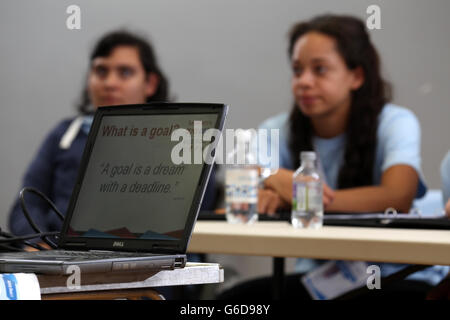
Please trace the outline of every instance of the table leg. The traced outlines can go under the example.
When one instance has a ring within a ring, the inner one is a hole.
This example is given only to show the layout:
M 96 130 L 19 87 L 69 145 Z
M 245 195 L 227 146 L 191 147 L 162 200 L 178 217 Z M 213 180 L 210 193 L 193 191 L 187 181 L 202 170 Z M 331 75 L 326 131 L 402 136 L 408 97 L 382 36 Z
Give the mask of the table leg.
M 273 296 L 272 296 L 274 300 L 281 300 L 284 289 L 284 273 L 285 259 L 281 257 L 274 257 L 273 260 L 273 278 L 272 282 L 273 290 Z

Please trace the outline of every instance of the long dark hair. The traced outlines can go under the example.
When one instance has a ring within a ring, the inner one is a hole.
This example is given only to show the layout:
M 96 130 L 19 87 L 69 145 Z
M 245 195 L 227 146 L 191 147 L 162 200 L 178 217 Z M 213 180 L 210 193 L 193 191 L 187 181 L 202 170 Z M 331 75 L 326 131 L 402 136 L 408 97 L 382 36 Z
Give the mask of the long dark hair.
M 383 107 L 391 98 L 391 86 L 381 78 L 380 65 L 380 60 L 377 52 L 370 40 L 364 24 L 361 20 L 348 16 L 324 15 L 315 18 L 308 22 L 301 22 L 293 27 L 289 35 L 290 40 L 288 52 L 291 60 L 294 46 L 297 40 L 308 32 L 315 31 L 331 37 L 336 40 L 338 53 L 343 57 L 347 66 L 351 71 L 360 66 L 364 73 L 364 82 L 360 88 L 352 92 L 350 112 L 346 133 L 346 144 L 343 164 L 340 169 L 337 184 L 339 188 L 344 188 L 371 185 L 373 181 L 373 170 L 377 140 L 378 117 Z M 289 145 L 294 165 L 299 167 L 299 152 L 313 150 L 312 141 L 313 130 L 310 119 L 303 114 L 298 106 L 294 103 L 289 120 L 290 129 Z
M 118 30 L 107 34 L 100 39 L 92 51 L 90 58 L 91 63 L 97 57 L 108 57 L 114 49 L 120 46 L 131 46 L 137 48 L 142 65 L 146 74 L 155 73 L 159 79 L 158 87 L 154 95 L 147 97 L 147 102 L 156 101 L 167 101 L 169 85 L 166 77 L 159 66 L 153 49 L 149 42 L 143 38 L 124 30 Z M 81 95 L 81 100 L 77 107 L 79 112 L 83 114 L 92 113 L 93 111 L 90 107 L 90 99 L 86 85 Z

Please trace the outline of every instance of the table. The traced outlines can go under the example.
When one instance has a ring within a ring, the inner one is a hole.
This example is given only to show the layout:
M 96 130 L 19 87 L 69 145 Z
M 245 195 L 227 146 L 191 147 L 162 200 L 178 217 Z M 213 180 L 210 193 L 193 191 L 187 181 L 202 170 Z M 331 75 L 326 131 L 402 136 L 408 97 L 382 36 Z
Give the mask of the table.
M 450 231 L 446 230 L 392 229 L 384 228 L 337 227 L 325 226 L 319 230 L 296 229 L 286 222 L 258 222 L 253 225 L 234 225 L 221 221 L 198 221 L 195 226 L 193 234 L 187 252 L 192 252 L 283 257 L 295 257 L 325 259 L 358 260 L 368 261 L 436 265 L 450 265 Z
M 252 225 L 233 225 L 223 221 L 197 221 L 188 249 L 188 252 L 244 255 L 267 256 L 274 257 L 274 281 L 280 285 L 275 287 L 274 297 L 279 297 L 281 291 L 280 284 L 283 277 L 285 257 L 295 257 L 338 260 L 353 260 L 430 265 L 450 265 L 450 230 L 432 230 L 344 227 L 325 226 L 319 230 L 301 229 L 295 229 L 288 223 L 283 221 L 271 222 L 258 222 Z
M 142 296 L 146 296 L 153 299 L 164 299 L 153 288 L 164 286 L 189 285 L 224 282 L 224 273 L 222 268 L 219 264 L 211 263 L 187 263 L 185 268 L 155 272 L 151 271 L 116 272 L 96 274 L 87 274 L 81 275 L 81 282 L 79 288 L 68 288 L 67 283 L 69 275 L 37 275 L 40 286 L 42 299 L 98 299 L 129 298 L 134 299 Z

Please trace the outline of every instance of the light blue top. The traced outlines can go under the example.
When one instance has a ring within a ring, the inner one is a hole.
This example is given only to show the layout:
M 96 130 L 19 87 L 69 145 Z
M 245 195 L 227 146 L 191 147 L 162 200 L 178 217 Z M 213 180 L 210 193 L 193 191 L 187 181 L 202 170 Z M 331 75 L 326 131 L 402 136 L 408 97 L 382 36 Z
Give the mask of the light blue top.
M 380 115 L 377 136 L 378 141 L 376 151 L 376 157 L 374 166 L 373 179 L 375 186 L 381 182 L 382 173 L 392 166 L 400 164 L 409 165 L 415 169 L 421 178 L 419 184 L 416 197 L 422 197 L 426 191 L 426 187 L 423 181 L 421 169 L 420 144 L 421 135 L 419 122 L 413 113 L 408 109 L 391 104 L 386 104 Z M 337 189 L 337 177 L 344 157 L 346 138 L 344 134 L 329 139 L 325 139 L 314 136 L 312 141 L 314 148 L 317 153 L 326 178 L 327 183 L 332 189 Z M 289 130 L 288 117 L 287 112 L 268 119 L 259 126 L 260 129 L 279 129 L 279 141 L 270 141 L 270 133 L 268 136 L 269 144 L 273 143 L 278 144 L 279 154 L 279 167 L 295 170 L 288 145 Z M 268 165 L 271 166 L 276 166 L 275 162 Z
M 419 122 L 414 114 L 408 109 L 391 104 L 386 104 L 381 112 L 378 120 L 376 156 L 374 166 L 373 179 L 375 186 L 381 182 L 382 173 L 392 166 L 401 164 L 413 167 L 419 175 L 420 179 L 416 197 L 422 197 L 426 191 L 426 187 L 423 181 L 421 169 L 420 144 L 421 135 Z M 343 134 L 329 139 L 325 139 L 314 136 L 312 142 L 319 159 L 327 183 L 332 189 L 337 189 L 337 181 L 339 170 L 342 164 L 345 150 L 346 136 Z M 279 154 L 279 167 L 294 170 L 288 143 L 289 131 L 288 114 L 284 113 L 273 117 L 265 121 L 260 125 L 259 129 L 279 129 L 279 141 L 270 141 L 270 135 L 268 135 L 269 144 L 278 144 Z M 409 276 L 407 279 L 422 280 L 434 285 L 441 281 L 449 271 L 449 267 L 435 266 Z M 380 263 L 382 276 L 386 276 L 404 268 L 406 264 L 394 264 Z M 317 265 L 314 260 L 300 259 L 296 269 L 300 272 L 305 272 Z M 276 165 L 272 163 L 268 165 L 273 167 Z
M 446 202 L 450 199 L 450 149 L 444 158 L 441 164 L 441 176 L 442 184 L 443 200 L 445 206 Z

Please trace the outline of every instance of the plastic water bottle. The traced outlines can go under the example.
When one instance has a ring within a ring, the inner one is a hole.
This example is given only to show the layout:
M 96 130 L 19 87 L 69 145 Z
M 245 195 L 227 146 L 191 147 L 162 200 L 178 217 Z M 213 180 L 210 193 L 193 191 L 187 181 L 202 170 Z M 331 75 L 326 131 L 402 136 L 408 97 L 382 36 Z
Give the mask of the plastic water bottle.
M 317 164 L 316 152 L 301 152 L 300 158 L 301 160 L 301 167 L 294 173 L 293 180 L 293 197 L 291 221 L 293 226 L 297 228 L 309 228 L 316 229 L 322 227 L 323 223 L 323 188 L 321 178 Z
M 225 199 L 226 205 L 226 218 L 229 223 L 238 224 L 251 224 L 258 220 L 257 206 L 258 192 L 259 174 L 259 170 L 256 164 L 256 157 L 251 147 L 252 133 L 248 130 L 240 130 L 236 132 L 237 143 L 234 144 L 234 150 L 227 155 L 227 164 L 225 177 L 226 191 Z

